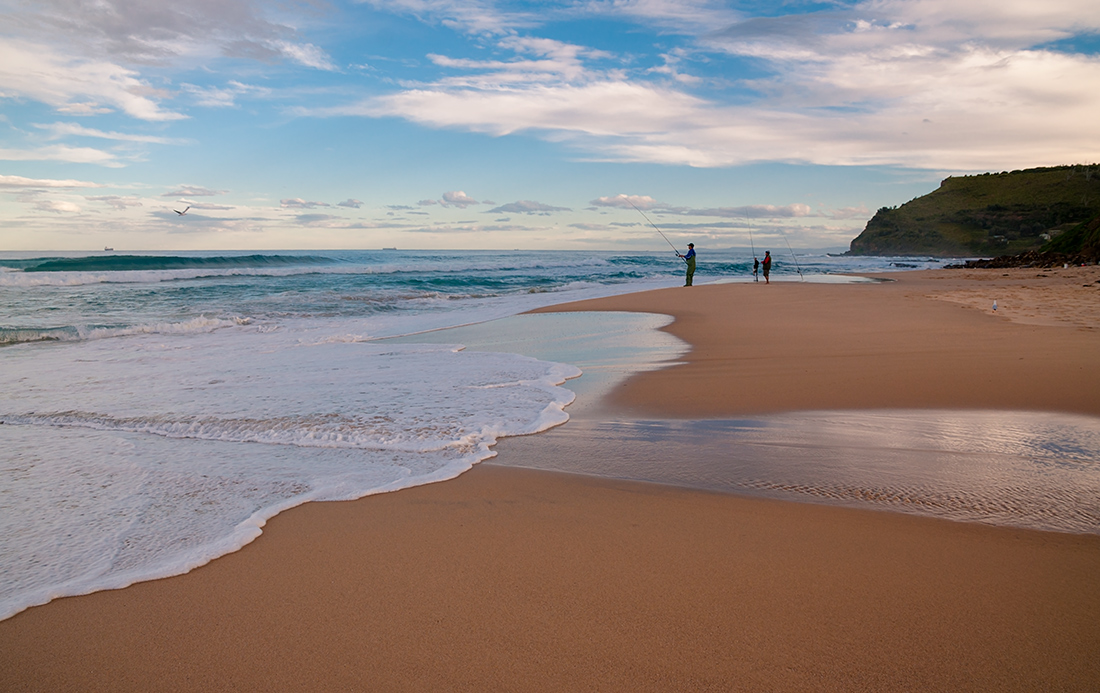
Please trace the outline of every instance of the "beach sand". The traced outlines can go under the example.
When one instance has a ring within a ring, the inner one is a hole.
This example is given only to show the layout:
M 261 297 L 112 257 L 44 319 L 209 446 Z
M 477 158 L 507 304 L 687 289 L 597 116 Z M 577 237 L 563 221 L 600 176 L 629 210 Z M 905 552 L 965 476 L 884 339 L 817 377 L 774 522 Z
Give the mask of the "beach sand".
M 639 690 L 1100 691 L 1100 537 L 1001 528 L 874 511 L 785 502 L 485 464 L 454 480 L 345 503 L 312 503 L 274 517 L 257 542 L 186 575 L 49 603 L 0 622 L 0 690 Z M 674 314 L 670 331 L 694 346 L 681 366 L 640 374 L 617 386 L 606 400 L 609 409 L 672 419 L 805 409 L 916 407 L 1046 410 L 1100 415 L 1100 325 L 1088 318 L 1100 298 L 1095 268 L 1069 268 L 1039 277 L 999 270 L 905 273 L 884 284 L 828 285 L 795 283 L 700 285 L 563 306 L 562 310 L 630 310 Z M 501 441 L 499 463 L 519 463 L 540 456 L 539 435 Z M 1051 308 L 1038 292 L 1059 291 Z M 997 315 L 983 306 L 998 297 Z
M 846 285 L 775 282 L 769 285 L 707 285 L 650 292 L 557 306 L 547 310 L 625 310 L 664 313 L 677 317 L 668 331 L 694 346 L 684 366 L 643 374 L 615 390 L 609 401 L 624 412 L 641 416 L 715 417 L 817 409 L 925 408 L 1041 410 L 1100 415 L 1100 266 L 1053 270 L 941 270 L 877 275 L 887 283 Z M 1043 319 L 1035 317 L 1037 305 L 1043 307 Z

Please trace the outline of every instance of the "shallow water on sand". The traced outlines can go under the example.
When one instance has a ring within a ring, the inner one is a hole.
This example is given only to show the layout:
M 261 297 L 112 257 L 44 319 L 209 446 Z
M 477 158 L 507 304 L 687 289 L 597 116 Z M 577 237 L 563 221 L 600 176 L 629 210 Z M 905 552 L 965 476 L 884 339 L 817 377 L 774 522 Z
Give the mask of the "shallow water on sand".
M 909 410 L 798 412 L 733 420 L 630 420 L 613 417 L 599 407 L 599 396 L 631 372 L 671 365 L 687 350 L 684 342 L 656 330 L 670 321 L 666 316 L 617 324 L 604 313 L 561 313 L 517 316 L 494 322 L 492 331 L 472 326 L 458 340 L 452 330 L 439 332 L 437 339 L 461 341 L 471 349 L 511 351 L 578 366 L 585 374 L 565 385 L 579 393 L 567 425 L 538 435 L 537 455 L 521 439 L 502 439 L 494 463 L 651 482 L 793 500 L 883 509 L 981 523 L 1057 531 L 1100 534 L 1100 418 L 1056 413 L 1007 411 Z

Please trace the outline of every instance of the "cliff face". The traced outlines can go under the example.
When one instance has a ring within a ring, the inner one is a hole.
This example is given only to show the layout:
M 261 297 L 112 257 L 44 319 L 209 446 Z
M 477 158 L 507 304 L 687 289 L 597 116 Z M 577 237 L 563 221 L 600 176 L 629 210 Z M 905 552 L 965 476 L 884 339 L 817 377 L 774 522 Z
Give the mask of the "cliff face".
M 939 189 L 894 208 L 882 207 L 868 223 L 865 229 L 851 244 L 849 253 L 855 255 L 926 255 L 944 257 L 1015 254 L 1039 249 L 1052 239 L 1100 214 L 1100 165 L 1041 168 L 1002 173 L 946 178 Z

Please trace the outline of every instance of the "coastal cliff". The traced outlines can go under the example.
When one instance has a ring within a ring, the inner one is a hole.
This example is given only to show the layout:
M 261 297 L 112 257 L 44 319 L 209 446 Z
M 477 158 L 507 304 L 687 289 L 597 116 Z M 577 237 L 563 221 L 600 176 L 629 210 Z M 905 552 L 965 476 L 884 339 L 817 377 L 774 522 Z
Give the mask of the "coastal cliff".
M 945 178 L 937 190 L 896 207 L 884 207 L 878 210 L 860 235 L 851 242 L 849 255 L 927 255 L 943 257 L 1000 256 L 1048 249 L 1063 252 L 1077 252 L 1067 246 L 1073 232 L 1100 215 L 1100 164 L 1029 169 L 1017 171 Z M 1044 247 L 1059 244 L 1057 248 Z

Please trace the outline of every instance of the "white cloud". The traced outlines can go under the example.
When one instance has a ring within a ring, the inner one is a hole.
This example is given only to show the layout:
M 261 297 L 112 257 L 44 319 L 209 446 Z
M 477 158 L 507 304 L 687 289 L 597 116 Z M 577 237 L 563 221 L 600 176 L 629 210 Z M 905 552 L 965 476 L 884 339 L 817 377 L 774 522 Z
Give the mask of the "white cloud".
M 639 81 L 620 69 L 594 70 L 592 61 L 609 56 L 571 43 L 512 35 L 499 40 L 496 48 L 515 52 L 515 60 L 473 60 L 431 55 L 433 62 L 458 74 L 318 114 L 399 117 L 433 128 L 465 130 L 497 136 L 528 133 L 575 147 L 583 159 L 714 167 L 769 161 L 831 165 L 892 165 L 956 171 L 1057 164 L 1100 156 L 1100 132 L 1093 124 L 1100 107 L 1100 57 L 1032 48 L 1041 43 L 1100 28 L 1100 4 L 1070 0 L 1049 3 L 961 3 L 945 0 L 876 0 L 841 10 L 743 20 L 715 3 L 655 0 L 621 1 L 578 6 L 577 11 L 628 14 L 639 18 L 694 17 L 682 25 L 714 29 L 720 16 L 733 24 L 702 36 L 693 50 L 674 49 L 663 54 L 665 65 L 641 71 L 666 81 Z M 727 83 L 738 90 L 738 100 L 725 102 L 723 92 L 687 92 L 701 83 L 681 73 L 683 64 L 704 49 L 757 59 L 766 76 Z M 416 6 L 429 14 L 451 4 L 421 3 Z
M 808 81 L 800 90 L 765 84 L 755 86 L 778 90 L 770 105 L 724 106 L 660 86 L 619 81 L 553 85 L 529 84 L 474 88 L 419 88 L 384 96 L 350 110 L 373 116 L 398 116 L 433 127 L 458 128 L 500 136 L 523 131 L 540 132 L 591 151 L 591 158 L 701 166 L 723 166 L 774 160 L 834 165 L 883 164 L 963 170 L 1061 163 L 1100 155 L 1100 132 L 1091 124 L 1100 107 L 1100 89 L 1081 89 L 1084 84 L 1100 85 L 1100 60 L 1043 51 L 1003 54 L 973 49 L 950 60 L 922 61 L 917 56 L 888 67 L 883 61 L 853 56 L 791 72 Z
M 114 109 L 102 106 L 93 102 L 71 102 L 55 107 L 58 112 L 66 115 L 81 116 L 88 116 L 112 113 Z
M 107 196 L 91 196 L 84 198 L 90 201 L 97 202 L 101 202 L 117 210 L 123 210 L 132 207 L 139 207 L 143 206 L 143 202 L 139 198 L 131 196 L 124 197 L 115 195 Z
M 35 124 L 36 128 L 48 131 L 53 139 L 71 136 L 91 137 L 109 140 L 142 143 L 167 144 L 180 144 L 183 140 L 157 136 L 103 131 L 85 127 L 75 123 L 68 123 L 58 122 L 50 124 Z
M 710 31 L 717 26 L 724 26 L 737 20 L 742 15 L 728 8 L 725 3 L 709 0 L 591 0 L 578 6 L 585 12 L 614 18 L 629 17 L 664 29 L 692 34 Z
M 629 209 L 637 208 L 642 210 L 659 209 L 668 209 L 669 205 L 660 202 L 649 196 L 619 194 L 614 196 L 604 196 L 591 201 L 591 204 L 598 207 L 611 207 Z
M 275 15 L 286 16 L 289 22 L 305 24 L 320 16 L 299 6 L 278 6 L 246 0 L 201 0 L 181 3 L 174 0 L 42 0 L 31 3 L 4 3 L 6 11 L 0 14 L 7 36 L 0 39 L 0 99 L 20 98 L 45 103 L 63 114 L 78 116 L 100 115 L 120 111 L 133 118 L 148 121 L 171 121 L 188 117 L 163 105 L 176 94 L 145 75 L 153 68 L 208 66 L 221 55 L 267 62 L 283 61 L 330 72 L 337 69 L 323 48 L 302 40 L 295 26 L 267 18 Z M 197 87 L 189 84 L 183 88 L 201 106 L 231 106 L 240 95 L 260 91 L 232 81 L 226 87 Z M 99 136 L 133 142 L 152 141 L 108 133 Z
M 536 85 L 488 90 L 460 89 L 416 89 L 381 97 L 368 104 L 365 110 L 368 114 L 401 116 L 420 123 L 441 127 L 463 127 L 476 131 L 500 135 L 526 130 L 570 132 L 611 137 L 664 132 L 674 121 L 690 119 L 706 103 L 688 95 L 649 86 L 624 82 L 601 82 L 587 85 Z
M 102 187 L 99 183 L 68 179 L 64 180 L 46 179 L 35 179 L 9 175 L 0 175 L 0 189 L 54 188 L 91 188 Z
M 192 210 L 221 211 L 227 211 L 236 209 L 236 207 L 229 205 L 224 205 L 208 203 L 191 202 L 190 205 Z
M 853 219 L 859 219 L 864 220 L 869 219 L 872 215 L 869 209 L 866 206 L 862 205 L 858 207 L 846 207 L 827 211 L 818 215 L 836 220 Z
M 76 108 L 81 111 L 100 111 L 107 107 L 119 109 L 135 118 L 151 121 L 177 120 L 186 116 L 162 109 L 153 97 L 158 94 L 147 83 L 139 79 L 136 72 L 107 61 L 82 59 L 60 54 L 47 45 L 10 40 L 0 40 L 0 96 L 28 98 L 45 103 L 60 110 Z
M 648 69 L 649 73 L 665 75 L 685 85 L 702 85 L 705 80 L 701 77 L 695 75 L 687 74 L 681 71 L 681 67 L 688 52 L 681 48 L 678 48 L 661 55 L 665 64 Z
M 1023 49 L 1076 34 L 1100 31 L 1100 6 L 1090 0 L 1050 0 L 1040 3 L 1017 0 L 1002 2 L 995 0 L 916 0 L 888 0 L 881 2 L 865 2 L 854 8 L 858 16 L 856 30 L 862 32 L 883 25 L 905 27 L 916 35 L 915 43 L 953 47 L 976 41 L 996 48 Z
M 753 205 L 734 207 L 704 208 L 691 208 L 659 202 L 649 196 L 619 194 L 615 196 L 604 196 L 591 201 L 593 206 L 657 211 L 662 213 L 689 216 L 702 216 L 745 219 L 768 219 L 813 216 L 812 208 L 800 202 L 782 206 L 768 205 Z
M 328 226 L 330 222 L 343 222 L 342 218 L 334 215 L 314 213 L 310 214 L 301 214 L 294 217 L 295 221 L 300 224 L 307 226 L 322 225 Z
M 442 199 L 438 202 L 444 206 L 450 206 L 462 208 L 473 205 L 481 204 L 480 202 L 466 195 L 465 191 L 450 191 L 443 194 Z
M 38 200 L 35 204 L 36 209 L 40 211 L 52 213 L 78 213 L 82 211 L 80 206 L 70 201 L 64 200 Z
M 122 165 L 112 153 L 88 147 L 72 147 L 61 145 L 52 145 L 31 149 L 0 149 L 0 160 L 17 161 L 58 161 L 72 163 L 78 163 L 97 164 L 109 167 L 118 167 Z
M 203 107 L 216 108 L 229 108 L 236 107 L 238 97 L 247 95 L 265 97 L 272 93 L 271 89 L 243 83 L 231 80 L 226 87 L 206 87 L 185 83 L 181 85 L 181 91 L 191 97 L 194 105 Z
M 425 21 L 437 22 L 443 25 L 465 33 L 499 35 L 522 28 L 536 26 L 542 22 L 542 18 L 537 14 L 528 12 L 503 10 L 495 3 L 482 0 L 364 0 L 370 4 L 382 10 L 411 15 Z
M 181 58 L 207 59 L 221 55 L 250 58 L 266 61 L 285 59 L 310 67 L 331 70 L 331 62 L 320 48 L 299 40 L 297 29 L 290 24 L 270 19 L 273 14 L 288 16 L 288 22 L 305 23 L 310 15 L 291 6 L 275 6 L 250 0 L 200 0 L 182 3 L 175 0 L 98 0 L 92 3 L 73 0 L 40 0 L 25 5 L 19 13 L 11 16 L 25 35 L 34 35 L 45 44 L 59 38 L 72 50 L 83 55 L 118 59 L 135 64 L 165 63 Z
M 342 202 L 337 203 L 337 206 L 359 209 L 363 204 L 363 202 L 359 200 L 350 198 Z
M 310 209 L 318 207 L 326 207 L 330 206 L 327 202 L 307 201 L 301 198 L 290 198 L 288 199 L 282 199 L 280 205 L 282 208 L 295 209 Z
M 783 206 L 765 205 L 755 205 L 735 207 L 695 209 L 686 210 L 685 213 L 694 216 L 709 216 L 725 218 L 780 218 L 803 217 L 813 215 L 813 209 L 807 205 L 798 203 Z
M 185 83 L 181 85 L 181 91 L 192 98 L 192 103 L 196 106 L 211 108 L 227 108 L 236 107 L 236 99 L 240 92 L 233 88 L 203 87 Z
M 229 191 L 223 190 L 215 190 L 200 186 L 183 184 L 171 191 L 161 194 L 161 197 L 192 197 L 215 196 L 223 194 Z
M 524 200 L 514 202 L 505 204 L 487 211 L 486 213 L 513 213 L 536 214 L 543 214 L 562 211 L 572 211 L 568 208 L 549 205 L 535 201 Z
M 337 69 L 325 52 L 315 45 L 306 43 L 302 44 L 283 41 L 279 41 L 274 43 L 283 55 L 304 66 L 327 71 L 333 71 Z
M 468 34 L 489 35 L 507 35 L 557 20 L 583 21 L 593 16 L 610 18 L 619 21 L 626 18 L 667 31 L 695 34 L 731 23 L 742 16 L 719 0 L 583 0 L 571 3 L 539 5 L 531 11 L 514 9 L 505 3 L 482 0 L 361 0 L 381 10 L 414 16 L 422 21 L 437 23 Z

